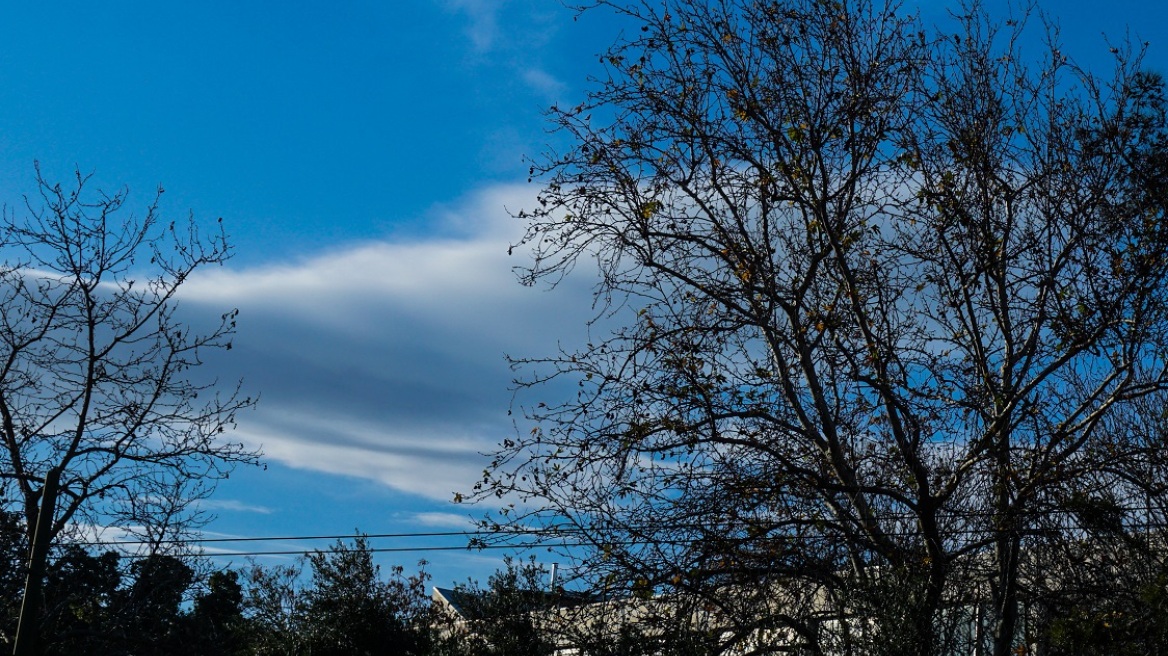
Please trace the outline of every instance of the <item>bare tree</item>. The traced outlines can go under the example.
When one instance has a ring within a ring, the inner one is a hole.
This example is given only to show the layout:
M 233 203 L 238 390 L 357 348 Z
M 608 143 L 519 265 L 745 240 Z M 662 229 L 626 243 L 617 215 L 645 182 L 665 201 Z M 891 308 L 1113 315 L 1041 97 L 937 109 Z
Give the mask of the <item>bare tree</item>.
M 532 173 L 546 184 L 537 207 L 522 213 L 534 259 L 524 282 L 554 281 L 589 260 L 601 273 L 595 299 L 607 312 L 595 330 L 614 330 L 577 351 L 521 362 L 528 387 L 564 378 L 578 385 L 576 397 L 527 409 L 536 427 L 502 444 L 479 494 L 523 498 L 502 519 L 592 546 L 581 569 L 597 588 L 616 580 L 639 589 L 698 597 L 752 648 L 929 654 L 984 639 L 1002 656 L 1020 646 L 1024 595 L 1036 575 L 1025 556 L 1039 534 L 1067 545 L 1086 534 L 1069 501 L 1111 495 L 1124 505 L 1165 493 L 1141 469 L 1153 447 L 1122 429 L 1140 399 L 1168 388 L 1168 224 L 1165 220 L 1168 130 L 1162 79 L 1142 70 L 1142 50 L 1118 46 L 1113 73 L 1100 79 L 1066 57 L 1050 24 L 1042 42 L 1021 39 L 1036 12 L 995 23 L 976 2 L 957 7 L 953 29 L 927 27 L 897 3 L 878 0 L 597 1 L 634 26 L 603 58 L 605 70 L 580 106 L 551 109 L 550 119 L 571 147 L 536 162 Z
M 125 191 L 112 195 L 87 190 L 88 178 L 79 174 L 71 188 L 44 181 L 38 168 L 39 197 L 24 212 L 6 211 L 0 224 L 4 262 L 0 271 L 0 433 L 4 446 L 0 461 L 6 502 L 19 504 L 32 545 L 18 650 L 26 649 L 35 625 L 49 544 L 73 530 L 109 527 L 143 531 L 155 540 L 190 527 L 189 501 L 206 493 L 213 481 L 222 478 L 238 463 L 255 463 L 258 454 L 224 438 L 237 412 L 254 404 L 234 383 L 222 388 L 217 379 L 195 376 L 208 352 L 230 348 L 237 313 L 234 309 L 208 322 L 205 317 L 189 318 L 180 313 L 177 296 L 181 286 L 197 268 L 222 263 L 230 254 L 221 224 L 202 234 L 193 221 L 162 222 L 156 199 L 140 217 L 127 213 Z

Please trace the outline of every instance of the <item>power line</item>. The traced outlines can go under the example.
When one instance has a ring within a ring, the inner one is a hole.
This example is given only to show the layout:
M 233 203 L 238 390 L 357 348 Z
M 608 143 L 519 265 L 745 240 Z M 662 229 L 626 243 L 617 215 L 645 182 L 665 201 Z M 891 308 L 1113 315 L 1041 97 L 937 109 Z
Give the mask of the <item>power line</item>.
M 433 532 L 379 533 L 375 534 L 359 533 L 316 535 L 255 536 L 247 537 L 205 538 L 196 537 L 123 540 L 75 540 L 68 544 L 83 546 L 129 546 L 152 545 L 191 545 L 254 542 L 296 542 L 326 540 L 341 540 L 357 538 L 372 539 L 409 539 L 443 537 L 463 537 L 468 539 L 477 537 L 528 536 L 544 536 L 586 533 L 585 529 L 563 527 L 559 528 L 539 528 Z
M 78 540 L 69 543 L 84 546 L 190 545 L 251 542 L 285 542 L 350 539 L 354 538 L 377 539 L 409 539 L 443 537 L 462 537 L 466 538 L 485 537 L 564 536 L 606 532 L 653 533 L 665 530 L 690 530 L 711 531 L 711 525 L 702 523 L 682 524 L 668 524 L 663 522 L 650 525 L 614 525 L 599 527 L 586 527 L 574 525 L 565 525 L 542 527 L 500 527 L 496 529 L 457 531 L 323 534 L 317 535 L 250 536 L 215 538 L 202 538 L 198 537 L 125 540 Z M 1001 517 L 1001 513 L 985 511 L 972 511 L 967 513 L 957 513 L 941 519 L 964 520 Z M 883 521 L 915 521 L 920 516 L 909 513 L 885 514 L 876 519 Z M 962 529 L 943 531 L 948 534 L 961 534 L 980 533 L 994 530 L 990 528 L 968 527 Z M 1078 514 L 1075 509 L 1053 508 L 1042 511 L 1041 515 L 1059 515 Z M 1127 507 L 1118 509 L 1127 512 L 1154 511 L 1163 512 L 1167 509 L 1151 507 Z M 776 539 L 811 537 L 796 535 L 775 535 Z M 751 528 L 751 522 L 740 519 L 740 528 Z M 916 531 L 897 531 L 895 534 L 913 535 Z
M 455 551 L 507 550 L 530 548 L 574 547 L 589 546 L 588 542 L 550 544 L 542 543 L 534 543 L 522 545 L 510 544 L 454 545 L 440 545 L 401 547 L 370 547 L 363 549 L 348 547 L 339 548 L 331 546 L 328 550 L 310 549 L 301 549 L 231 552 L 184 552 L 180 554 L 154 554 L 118 553 L 118 558 L 135 559 L 149 558 L 153 555 L 174 555 L 180 558 L 226 558 L 272 556 L 304 556 L 316 553 L 341 554 L 354 553 L 401 553 Z M 109 545 L 113 543 L 70 543 L 70 545 Z M 146 545 L 155 543 L 143 542 L 122 542 L 122 545 L 135 544 Z M 25 556 L 11 557 L 13 562 L 22 562 L 26 560 Z M 620 543 L 620 546 L 628 546 L 634 543 Z
M 371 539 L 397 539 L 431 537 L 472 537 L 478 535 L 492 535 L 503 533 L 503 531 L 452 531 L 447 532 L 384 533 L 378 534 L 353 533 L 328 535 L 280 536 L 265 536 L 218 538 L 178 538 L 151 540 L 116 540 L 106 541 L 98 540 L 72 542 L 75 544 L 91 546 L 116 545 L 169 544 L 212 543 L 279 541 L 303 541 L 345 539 L 360 537 Z
M 359 552 L 380 553 L 400 553 L 423 552 L 452 551 L 469 551 L 514 549 L 530 547 L 574 547 L 589 546 L 590 543 L 560 543 L 552 545 L 545 544 L 511 545 L 498 544 L 492 545 L 464 546 L 429 546 L 368 548 L 363 550 L 350 548 L 334 549 L 321 553 L 355 553 Z M 285 550 L 278 551 L 235 552 L 227 553 L 199 553 L 183 554 L 183 557 L 219 558 L 285 555 L 306 555 L 319 550 Z
M 701 541 L 702 535 L 696 535 L 691 538 L 660 536 L 662 531 L 695 531 L 708 537 L 720 527 L 695 523 L 689 524 L 660 522 L 656 524 L 591 527 L 569 524 L 538 526 L 500 526 L 490 529 L 412 532 L 258 536 L 207 538 L 198 537 L 124 540 L 76 540 L 67 544 L 85 547 L 156 547 L 160 546 L 197 547 L 220 544 L 268 542 L 303 542 L 360 538 L 371 540 L 404 540 L 430 538 L 465 538 L 467 543 L 459 545 L 423 545 L 368 548 L 372 553 L 418 553 L 452 551 L 509 550 L 597 546 L 601 542 L 613 547 L 659 544 L 672 545 Z M 314 548 L 221 552 L 189 551 L 184 556 L 204 558 L 305 555 L 324 551 Z M 831 539 L 831 531 L 821 534 L 795 533 L 751 536 L 745 542 L 777 540 L 801 541 Z M 966 513 L 954 513 L 944 519 L 963 521 L 997 517 L 998 513 L 974 510 Z M 994 533 L 993 527 L 967 526 L 942 532 L 948 536 Z M 553 540 L 606 533 L 614 535 L 624 534 L 625 539 L 565 542 Z M 919 517 L 912 513 L 882 513 L 880 520 L 914 522 Z M 1130 506 L 1116 509 L 1123 513 L 1164 513 L 1163 507 Z M 1046 516 L 1076 514 L 1075 510 L 1064 508 L 1047 508 L 1037 514 Z M 911 537 L 919 532 L 904 528 L 885 532 L 888 537 Z M 736 543 L 745 536 L 729 534 L 713 537 Z M 533 541 L 505 543 L 492 541 L 507 538 L 533 538 Z M 342 553 L 354 550 L 339 545 L 326 548 L 329 552 Z M 1143 528 L 1164 527 L 1149 516 Z M 1045 532 L 1051 529 L 1023 529 L 1023 533 Z M 1142 523 L 1132 517 L 1127 523 L 1137 527 Z M 740 528 L 750 528 L 750 521 L 740 520 Z M 136 558 L 144 556 L 123 552 L 122 557 Z M 846 530 L 847 522 L 838 527 Z

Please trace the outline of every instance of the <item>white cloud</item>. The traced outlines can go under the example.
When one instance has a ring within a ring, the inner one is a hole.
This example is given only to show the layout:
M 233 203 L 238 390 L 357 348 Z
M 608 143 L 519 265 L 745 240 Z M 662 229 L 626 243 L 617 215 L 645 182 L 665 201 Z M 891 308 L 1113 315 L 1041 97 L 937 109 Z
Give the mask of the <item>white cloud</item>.
M 567 85 L 544 70 L 536 68 L 530 68 L 522 72 L 522 78 L 527 85 L 540 94 L 553 101 L 558 101 L 560 98 L 568 89 Z
M 263 514 L 271 514 L 273 510 L 267 507 L 246 503 L 242 501 L 233 499 L 206 499 L 199 502 L 200 508 L 214 512 L 221 511 L 250 513 Z
M 261 416 L 241 427 L 243 434 L 253 443 L 262 444 L 266 457 L 297 467 L 328 473 L 360 477 L 377 481 L 391 488 L 437 500 L 450 501 L 456 491 L 468 489 L 485 464 L 479 453 L 490 448 L 502 436 L 468 434 L 460 437 L 418 422 L 411 426 L 397 426 L 393 417 L 361 424 L 322 412 L 300 414 L 283 407 L 276 418 L 260 411 Z
M 440 528 L 449 528 L 459 530 L 473 530 L 475 527 L 475 521 L 466 515 L 460 515 L 455 513 L 435 512 L 420 512 L 412 515 L 412 519 L 417 523 L 426 526 Z
M 466 29 L 466 33 L 476 51 L 483 52 L 490 50 L 495 43 L 498 33 L 498 20 L 499 0 L 446 0 L 446 8 L 465 14 L 469 21 Z
M 214 365 L 227 381 L 242 374 L 248 390 L 261 393 L 258 409 L 240 417 L 239 437 L 253 445 L 262 445 L 267 458 L 299 468 L 365 478 L 405 492 L 447 502 L 456 491 L 466 492 L 481 477 L 486 453 L 515 430 L 508 415 L 512 373 L 503 355 L 545 355 L 554 351 L 559 340 L 581 335 L 591 307 L 586 284 L 568 285 L 554 293 L 520 286 L 511 268 L 527 261 L 521 256 L 507 257 L 508 246 L 520 235 L 523 226 L 506 212 L 533 205 L 533 187 L 504 185 L 484 190 L 461 202 L 433 210 L 433 237 L 368 243 L 297 262 L 251 269 L 219 269 L 191 279 L 184 288 L 183 303 L 218 313 L 229 307 L 241 308 L 235 349 Z

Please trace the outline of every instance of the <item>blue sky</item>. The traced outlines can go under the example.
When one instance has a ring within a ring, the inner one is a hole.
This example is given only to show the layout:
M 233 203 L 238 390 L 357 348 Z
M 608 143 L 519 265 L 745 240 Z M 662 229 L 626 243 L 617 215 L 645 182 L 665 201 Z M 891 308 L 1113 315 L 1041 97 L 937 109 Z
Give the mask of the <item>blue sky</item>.
M 238 470 L 208 505 L 219 516 L 209 527 L 209 536 L 273 536 L 458 530 L 479 510 L 450 504 L 454 491 L 469 488 L 486 463 L 479 455 L 515 429 L 508 415 L 510 373 L 503 354 L 536 355 L 581 339 L 589 312 L 588 281 L 582 277 L 553 292 L 518 286 L 507 250 L 522 228 L 507 212 L 529 205 L 538 188 L 526 182 L 524 155 L 536 155 L 556 136 L 547 134 L 541 111 L 555 102 L 578 103 L 589 75 L 599 72 L 595 55 L 617 36 L 617 25 L 600 13 L 579 18 L 553 0 L 433 0 L 294 2 L 74 2 L 6 3 L 0 7 L 0 127 L 0 200 L 12 207 L 33 187 L 32 162 L 38 159 L 49 178 L 65 179 L 76 165 L 106 189 L 127 185 L 140 208 L 160 183 L 167 188 L 162 209 L 176 217 L 191 211 L 204 222 L 223 216 L 238 253 L 229 266 L 190 281 L 184 303 L 197 310 L 241 309 L 239 336 L 230 358 L 211 363 L 228 379 L 239 376 L 262 397 L 259 408 L 241 418 L 238 439 L 264 447 L 268 469 Z M 1149 66 L 1168 73 L 1168 8 L 1150 0 L 1049 1 L 1045 8 L 1061 22 L 1066 51 L 1088 66 L 1106 65 L 1104 34 L 1152 42 Z M 384 557 L 408 566 L 425 556 L 439 584 L 490 573 L 499 563 L 501 553 L 405 552 Z M 947 2 L 908 0 L 929 20 L 941 20 Z M 239 551 L 324 546 L 320 542 L 230 545 Z M 382 540 L 375 547 L 419 547 L 424 541 Z

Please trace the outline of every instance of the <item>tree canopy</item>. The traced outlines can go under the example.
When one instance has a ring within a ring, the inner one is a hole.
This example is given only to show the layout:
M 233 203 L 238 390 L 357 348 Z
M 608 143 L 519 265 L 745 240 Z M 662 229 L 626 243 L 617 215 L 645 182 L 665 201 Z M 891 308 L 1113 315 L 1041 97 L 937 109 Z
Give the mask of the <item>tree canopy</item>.
M 536 160 L 531 173 L 542 185 L 538 205 L 520 213 L 534 258 L 522 281 L 555 281 L 586 263 L 598 271 L 596 336 L 580 349 L 519 361 L 525 387 L 568 379 L 579 393 L 525 408 L 534 428 L 504 442 L 478 489 L 482 497 L 520 499 L 500 521 L 541 528 L 550 541 L 586 542 L 580 570 L 589 584 L 693 597 L 718 615 L 740 646 L 765 634 L 788 646 L 855 653 L 935 653 L 985 639 L 999 656 L 1044 639 L 1029 619 L 1053 621 L 1073 587 L 1063 561 L 1108 531 L 1141 563 L 1156 555 L 1136 548 L 1162 520 L 1165 498 L 1161 402 L 1168 384 L 1168 155 L 1164 80 L 1144 67 L 1142 47 L 1118 45 L 1112 70 L 1101 76 L 1078 66 L 1036 10 L 996 21 L 976 1 L 957 5 L 950 25 L 928 26 L 901 3 L 878 0 L 678 0 L 670 2 L 599 0 L 585 11 L 612 11 L 634 26 L 602 58 L 603 69 L 580 105 L 550 109 L 549 119 L 570 147 Z

